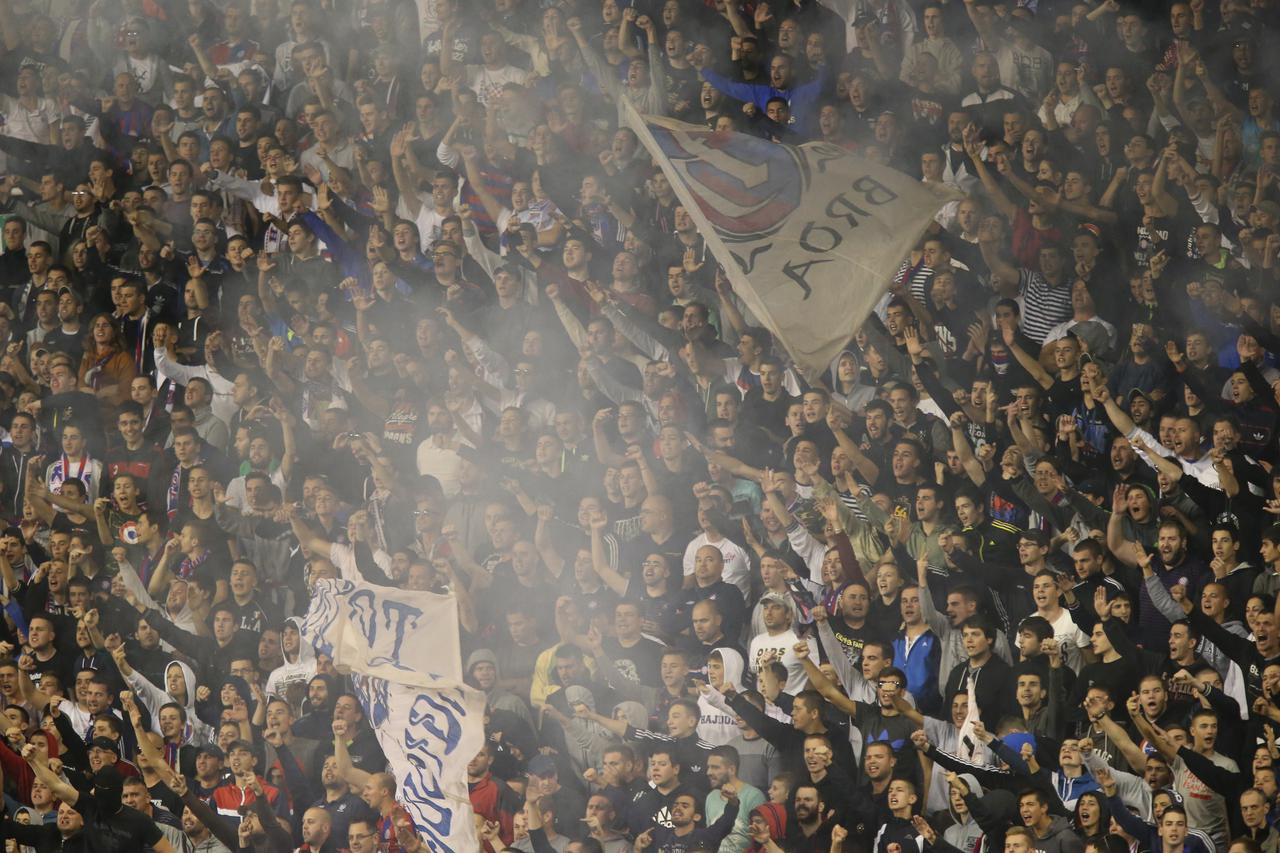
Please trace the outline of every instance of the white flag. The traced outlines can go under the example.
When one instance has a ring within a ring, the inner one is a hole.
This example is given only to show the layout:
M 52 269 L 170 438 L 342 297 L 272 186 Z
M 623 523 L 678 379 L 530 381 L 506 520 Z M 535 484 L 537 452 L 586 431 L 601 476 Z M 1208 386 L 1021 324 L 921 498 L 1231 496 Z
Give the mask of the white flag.
M 409 814 L 426 847 L 434 853 L 471 853 L 479 848 L 466 779 L 466 766 L 484 744 L 484 695 L 462 683 L 456 602 L 453 597 L 325 578 L 315 584 L 310 607 L 300 629 L 304 640 L 332 657 L 340 671 L 352 674 L 355 690 L 397 782 L 397 800 Z
M 452 597 L 429 592 L 403 590 L 347 581 L 320 581 L 316 585 L 301 633 L 312 640 L 317 649 L 329 655 L 339 669 L 418 686 L 457 686 L 463 682 L 456 600 Z
M 736 294 L 809 373 L 823 372 L 854 334 L 888 286 L 899 265 L 944 203 L 961 195 L 941 185 L 923 183 L 903 173 L 856 156 L 837 146 L 815 141 L 797 146 L 777 144 L 743 133 L 723 132 L 638 113 L 629 103 L 624 107 L 627 121 L 666 176 L 718 262 L 724 267 Z

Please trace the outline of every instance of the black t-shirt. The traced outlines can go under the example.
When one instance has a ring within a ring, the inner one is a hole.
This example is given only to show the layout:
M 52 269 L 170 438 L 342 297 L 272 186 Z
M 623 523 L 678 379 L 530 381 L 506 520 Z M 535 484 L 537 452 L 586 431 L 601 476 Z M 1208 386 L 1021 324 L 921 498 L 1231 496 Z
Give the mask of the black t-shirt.
M 201 564 L 196 571 L 205 572 L 216 580 L 228 580 L 231 561 L 231 554 L 225 537 L 220 534 L 215 518 L 203 519 L 196 515 L 189 506 L 181 506 L 171 518 L 168 529 L 172 533 L 180 533 L 183 526 L 189 523 L 196 523 L 203 529 L 208 540 L 204 543 L 211 553 Z M 150 504 L 163 509 L 165 495 L 161 492 Z
M 156 497 L 147 492 L 153 472 L 164 466 L 163 455 L 151 445 L 145 443 L 142 447 L 136 450 L 131 450 L 122 445 L 114 448 L 106 454 L 104 465 L 104 484 L 109 488 L 115 478 L 123 474 L 134 475 L 136 484 L 145 494 L 146 499 L 153 501 Z
M 738 637 L 749 616 L 741 591 L 734 585 L 721 580 L 706 587 L 694 586 L 684 591 L 682 610 L 689 615 L 697 603 L 706 600 L 713 600 L 718 607 L 722 618 L 722 631 L 728 637 Z
M 47 396 L 41 400 L 41 425 L 47 434 L 56 436 L 64 423 L 71 422 L 80 426 L 91 453 L 96 457 L 101 457 L 106 445 L 105 436 L 101 422 L 100 407 L 97 399 L 93 394 L 77 390 Z
M 642 570 L 643 560 L 651 553 L 663 554 L 672 573 L 672 580 L 677 583 L 682 571 L 684 550 L 689 540 L 676 532 L 662 544 L 656 544 L 648 534 L 642 534 L 636 539 L 622 544 L 619 550 L 619 573 L 629 578 L 635 589 L 643 589 Z
M 68 333 L 63 331 L 61 326 L 48 333 L 43 340 L 44 346 L 55 351 L 65 353 L 71 357 L 77 365 L 83 357 L 84 349 L 83 342 L 88 328 L 83 324 L 80 328 L 73 332 Z
M 228 598 L 228 604 L 234 611 L 238 628 L 257 634 L 261 634 L 267 621 L 265 613 L 255 597 L 251 597 L 249 601 L 242 605 L 237 603 L 233 598 Z
M 658 643 L 643 637 L 634 645 L 625 649 L 616 638 L 611 637 L 604 640 L 603 647 L 623 675 L 640 684 L 653 687 L 660 686 L 660 660 L 664 647 Z
M 1079 374 L 1074 379 L 1066 380 L 1057 377 L 1047 392 L 1049 414 L 1056 418 L 1060 415 L 1072 413 L 1082 402 L 1082 395 Z M 1056 430 L 1056 423 L 1050 427 Z
M 859 702 L 856 724 L 863 734 L 865 751 L 865 745 L 877 742 L 888 742 L 896 754 L 905 754 L 911 751 L 910 737 L 916 726 L 904 715 L 900 714 L 889 716 L 884 715 L 880 707 L 874 704 Z
M 66 533 L 72 536 L 87 536 L 96 539 L 97 533 L 96 521 L 90 518 L 78 522 L 74 520 L 64 511 L 56 511 L 50 526 L 52 530 Z
M 647 595 L 643 584 L 638 581 L 632 581 L 628 586 L 627 599 L 633 601 L 640 607 L 642 622 L 650 622 L 657 626 L 657 630 L 664 635 L 674 635 L 683 628 L 682 617 L 686 616 L 682 611 L 682 590 L 676 589 L 663 596 L 653 596 Z
M 128 806 L 122 806 L 119 811 L 111 815 L 103 814 L 94 795 L 81 793 L 74 808 L 84 817 L 86 848 L 93 853 L 131 853 L 143 847 L 152 847 L 164 837 L 159 827 L 151 818 Z
M 47 660 L 41 660 L 34 653 L 30 656 L 34 662 L 34 669 L 30 674 L 32 680 L 38 687 L 44 673 L 53 673 L 64 687 L 72 683 L 72 654 L 61 649 L 55 649 L 54 654 Z M 59 624 L 56 617 L 50 617 L 55 619 L 56 630 L 62 630 L 63 626 Z M 42 617 L 49 615 L 41 613 Z

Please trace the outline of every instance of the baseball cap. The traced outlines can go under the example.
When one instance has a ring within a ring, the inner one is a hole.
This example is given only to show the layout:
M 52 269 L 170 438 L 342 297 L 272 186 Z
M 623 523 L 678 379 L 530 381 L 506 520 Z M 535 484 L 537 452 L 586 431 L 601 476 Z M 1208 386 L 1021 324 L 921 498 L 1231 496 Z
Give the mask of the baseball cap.
M 543 777 L 550 777 L 558 775 L 558 770 L 554 761 L 550 756 L 540 754 L 533 757 L 526 766 L 527 774 Z
M 109 738 L 103 737 L 94 737 L 89 744 L 89 748 L 96 748 L 111 751 L 119 754 L 120 750 L 119 745 L 114 741 Z
M 769 592 L 762 596 L 760 600 L 760 604 L 772 603 L 782 606 L 789 610 L 792 610 L 792 602 L 789 596 L 783 594 L 778 592 Z
M 225 760 L 225 755 L 218 745 L 211 743 L 206 743 L 197 747 L 195 753 L 197 756 L 202 753 L 210 755 L 220 760 Z

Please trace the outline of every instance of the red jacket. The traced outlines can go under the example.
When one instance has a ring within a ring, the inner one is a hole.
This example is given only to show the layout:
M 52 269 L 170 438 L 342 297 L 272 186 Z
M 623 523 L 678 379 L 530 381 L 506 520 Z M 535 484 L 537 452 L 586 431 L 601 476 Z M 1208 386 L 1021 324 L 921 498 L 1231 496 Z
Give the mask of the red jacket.
M 504 782 L 494 779 L 491 774 L 487 774 L 480 781 L 468 783 L 470 799 L 475 813 L 488 821 L 495 821 L 499 823 L 501 837 L 506 844 L 512 844 L 514 813 L 521 810 L 522 806 L 516 793 Z
M 256 800 L 257 796 L 251 788 L 241 788 L 233 782 L 215 788 L 212 795 L 213 806 L 217 813 L 231 821 L 234 825 L 238 826 L 241 816 L 240 807 L 250 805 Z M 266 782 L 262 777 L 258 775 L 257 780 L 262 787 L 269 803 L 274 807 L 278 802 L 279 790 Z

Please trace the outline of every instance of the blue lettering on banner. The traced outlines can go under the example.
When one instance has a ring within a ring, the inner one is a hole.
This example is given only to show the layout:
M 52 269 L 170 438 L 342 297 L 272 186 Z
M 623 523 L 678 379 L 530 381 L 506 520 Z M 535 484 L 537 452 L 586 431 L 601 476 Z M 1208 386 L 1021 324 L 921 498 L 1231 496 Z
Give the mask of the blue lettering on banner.
M 441 788 L 440 779 L 443 768 L 443 759 L 454 752 L 461 740 L 466 711 L 460 690 L 445 690 L 432 693 L 421 693 L 413 700 L 401 741 L 407 759 L 412 768 L 400 781 L 402 789 L 409 793 L 406 804 L 430 849 L 444 851 L 452 849 L 446 843 L 452 827 L 453 813 Z M 428 758 L 435 767 L 428 766 Z
M 353 673 L 351 677 L 354 688 L 367 717 L 375 729 L 379 728 L 389 717 L 389 682 L 384 679 L 364 676 Z
M 409 725 L 422 729 L 428 737 L 413 736 L 410 729 L 405 729 L 405 744 L 410 750 L 429 745 L 443 746 L 442 755 L 449 755 L 455 750 L 462 736 L 462 720 L 467 714 L 460 700 L 449 698 L 448 693 L 442 691 L 433 696 L 425 693 L 419 695 L 412 705 L 409 716 Z M 442 744 L 432 744 L 431 737 Z
M 307 613 L 300 628 L 300 634 L 320 652 L 331 658 L 335 657 L 333 644 L 330 637 L 330 631 L 339 615 L 339 596 L 349 590 L 354 586 L 351 582 L 333 579 L 326 583 L 317 584 L 313 592 L 311 602 Z
M 382 739 L 390 734 L 393 743 L 383 741 L 392 769 L 399 774 L 400 802 L 412 819 L 427 848 L 435 853 L 459 853 L 449 843 L 456 815 L 442 785 L 446 759 L 460 746 L 467 714 L 463 692 L 457 688 L 412 693 L 399 689 L 393 699 L 394 685 L 382 678 L 356 675 L 353 679 L 356 694 L 367 716 L 373 721 Z M 402 709 L 408 704 L 407 716 L 399 718 L 405 723 L 398 735 L 386 729 L 392 702 Z
M 415 672 L 415 668 L 402 664 L 399 659 L 405 637 L 406 631 L 417 626 L 418 618 L 422 616 L 421 609 L 401 601 L 385 598 L 380 601 L 381 619 L 384 627 L 392 632 L 391 653 L 374 655 L 368 661 L 369 666 L 389 665 L 404 672 Z M 359 627 L 371 651 L 377 648 L 379 621 L 377 597 L 371 589 L 357 591 L 348 597 L 351 618 Z

